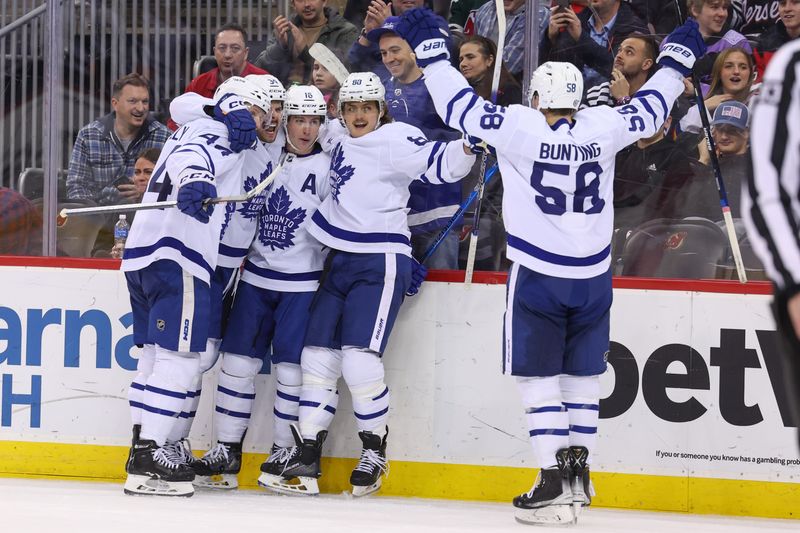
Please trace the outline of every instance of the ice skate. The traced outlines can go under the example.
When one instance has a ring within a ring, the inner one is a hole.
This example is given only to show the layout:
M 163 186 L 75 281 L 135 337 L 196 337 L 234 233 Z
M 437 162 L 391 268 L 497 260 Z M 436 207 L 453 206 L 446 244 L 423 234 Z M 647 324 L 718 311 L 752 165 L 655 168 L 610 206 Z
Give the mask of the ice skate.
M 177 463 L 189 466 L 193 468 L 199 460 L 193 454 L 188 439 L 183 439 L 173 442 L 167 442 L 164 447 L 172 460 Z
M 292 432 L 298 445 L 295 454 L 289 458 L 281 475 L 273 475 L 264 471 L 265 465 L 262 465 L 262 474 L 259 478 L 259 485 L 278 493 L 293 495 L 319 495 L 318 479 L 321 475 L 320 461 L 321 461 L 322 446 L 327 435 L 327 431 L 323 430 L 318 433 L 315 439 L 302 439 L 297 429 L 292 425 Z
M 124 485 L 124 493 L 131 495 L 139 495 L 179 496 L 190 497 L 195 493 L 192 484 L 195 475 L 191 468 L 173 461 L 165 448 L 157 445 L 153 440 L 137 440 L 131 449 L 131 456 L 126 466 L 127 478 Z
M 515 513 L 515 518 L 518 522 L 528 524 L 561 525 L 567 525 L 575 522 L 575 515 L 573 511 L 573 496 L 570 484 L 571 478 L 570 456 L 568 447 L 557 451 L 556 457 L 558 466 L 550 468 L 541 469 L 532 490 L 513 499 L 513 504 L 517 509 Z
M 290 461 L 299 453 L 300 448 L 296 446 L 283 447 L 273 444 L 268 458 L 260 467 L 261 473 L 258 479 L 259 486 L 268 487 L 271 483 L 279 482 Z
M 388 462 L 386 458 L 386 442 L 388 435 L 388 428 L 383 438 L 375 434 L 367 431 L 358 432 L 363 444 L 361 456 L 358 464 L 351 474 L 350 482 L 353 486 L 353 496 L 358 497 L 365 496 L 375 492 L 380 489 L 382 482 L 382 474 L 388 475 Z
M 591 482 L 590 477 L 589 467 L 586 463 L 588 456 L 588 449 L 582 446 L 571 446 L 569 455 L 571 472 L 570 484 L 573 496 L 573 510 L 576 522 L 583 507 L 590 506 L 592 498 L 595 494 L 594 488 Z
M 130 449 L 128 458 L 126 462 L 126 472 L 128 472 L 133 459 L 134 452 L 135 446 L 139 439 L 141 428 L 141 424 L 134 424 L 132 428 L 132 441 Z
M 193 464 L 193 468 L 196 474 L 194 485 L 198 487 L 227 490 L 238 488 L 237 476 L 241 467 L 242 443 L 227 443 L 219 442 L 214 446 L 201 459 Z

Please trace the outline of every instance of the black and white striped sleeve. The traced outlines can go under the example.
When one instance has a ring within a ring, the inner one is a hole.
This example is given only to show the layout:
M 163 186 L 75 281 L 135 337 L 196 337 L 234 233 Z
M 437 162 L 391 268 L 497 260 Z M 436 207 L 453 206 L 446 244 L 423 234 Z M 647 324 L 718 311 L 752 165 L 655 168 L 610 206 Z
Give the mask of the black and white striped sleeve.
M 800 149 L 800 40 L 795 40 L 780 49 L 773 57 L 766 72 L 760 94 L 754 106 L 750 134 L 753 169 L 743 192 L 743 212 L 753 248 L 762 261 L 769 276 L 781 292 L 800 292 Z

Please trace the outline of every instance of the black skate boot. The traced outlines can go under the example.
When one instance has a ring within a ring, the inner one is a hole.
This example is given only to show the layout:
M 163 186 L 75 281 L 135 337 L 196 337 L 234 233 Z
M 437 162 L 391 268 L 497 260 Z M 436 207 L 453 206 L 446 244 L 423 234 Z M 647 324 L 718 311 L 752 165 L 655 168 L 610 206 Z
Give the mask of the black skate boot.
M 587 507 L 591 505 L 591 500 L 595 493 L 594 488 L 591 482 L 589 467 L 587 464 L 588 452 L 587 448 L 582 446 L 570 446 L 570 466 L 572 471 L 571 488 L 573 495 L 573 504 L 576 516 L 577 517 L 581 507 Z
M 351 474 L 350 482 L 353 487 L 353 496 L 360 497 L 376 492 L 380 488 L 382 481 L 382 474 L 388 474 L 389 469 L 386 457 L 386 448 L 388 433 L 388 426 L 383 438 L 376 434 L 366 431 L 358 432 L 363 444 L 361 456 L 358 464 Z
M 237 476 L 241 468 L 242 448 L 242 442 L 236 443 L 230 443 L 218 442 L 198 461 L 193 464 L 193 468 L 196 474 L 194 484 L 198 487 L 227 490 L 238 488 Z
M 131 495 L 138 494 L 170 496 L 192 496 L 194 492 L 192 485 L 194 474 L 191 468 L 171 460 L 170 455 L 163 447 L 159 447 L 155 441 L 137 439 L 132 451 L 132 456 L 126 468 L 127 478 L 124 487 L 124 492 Z
M 515 516 L 517 522 L 532 524 L 566 524 L 574 522 L 575 516 L 572 508 L 573 498 L 570 483 L 572 475 L 570 463 L 570 452 L 568 448 L 562 448 L 556 454 L 557 466 L 541 469 L 532 489 L 527 493 L 518 496 L 513 499 L 513 505 L 518 509 Z
M 317 480 L 321 477 L 321 460 L 322 446 L 329 432 L 323 430 L 318 433 L 315 439 L 302 439 L 297 428 L 292 425 L 292 432 L 297 445 L 293 454 L 288 458 L 280 475 L 274 475 L 264 470 L 266 463 L 261 467 L 262 473 L 258 481 L 261 486 L 279 493 L 294 495 L 319 495 L 319 489 Z
M 126 472 L 128 472 L 133 459 L 134 451 L 136 445 L 139 440 L 140 436 L 141 428 L 141 424 L 134 424 L 132 428 L 132 442 L 128 458 L 126 462 Z
M 278 476 L 282 476 L 290 460 L 299 453 L 299 448 L 296 446 L 292 446 L 282 447 L 273 443 L 270 454 L 266 461 L 260 467 L 261 472 L 271 475 Z

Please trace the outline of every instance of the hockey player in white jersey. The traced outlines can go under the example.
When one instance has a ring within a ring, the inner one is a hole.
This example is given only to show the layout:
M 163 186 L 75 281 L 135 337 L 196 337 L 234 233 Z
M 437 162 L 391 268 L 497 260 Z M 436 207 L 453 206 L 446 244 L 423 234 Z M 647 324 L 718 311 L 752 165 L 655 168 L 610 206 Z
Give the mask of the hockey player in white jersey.
M 270 486 L 276 490 L 297 494 L 318 494 L 321 448 L 337 406 L 337 380 L 342 375 L 350 390 L 359 434 L 363 447 L 360 460 L 350 478 L 354 495 L 360 496 L 377 490 L 388 467 L 386 456 L 389 391 L 384 381 L 384 368 L 381 358 L 405 294 L 412 284 L 416 268 L 412 258 L 407 220 L 408 186 L 415 179 L 438 183 L 457 181 L 469 172 L 475 157 L 460 140 L 448 143 L 428 141 L 419 129 L 407 124 L 389 122 L 384 101 L 385 89 L 374 73 L 352 73 L 343 83 L 339 95 L 340 115 L 347 129 L 333 139 L 330 172 L 331 192 L 311 218 L 309 233 L 331 250 L 326 263 L 326 271 L 314 301 L 302 356 L 302 386 L 300 397 L 298 444 L 301 452 L 290 461 L 280 482 Z
M 209 327 L 210 280 L 217 263 L 217 248 L 224 212 L 205 203 L 208 199 L 221 195 L 235 194 L 240 190 L 243 155 L 231 150 L 226 127 L 209 117 L 183 125 L 166 143 L 144 195 L 144 201 L 177 199 L 177 208 L 141 212 L 131 228 L 121 268 L 126 274 L 133 313 L 134 343 L 144 346 L 137 376 L 131 386 L 130 402 L 141 418 L 141 430 L 134 432 L 134 441 L 127 465 L 126 493 L 178 496 L 192 496 L 194 471 L 178 460 L 165 444 L 180 414 L 190 388 L 199 370 L 201 352 L 206 349 Z M 270 101 L 265 93 L 242 78 L 226 80 L 228 91 L 234 94 L 225 104 L 230 114 L 246 107 L 259 130 L 265 130 L 269 123 Z
M 195 486 L 215 488 L 236 488 L 236 475 L 240 467 L 241 453 L 235 448 L 225 455 L 221 450 L 213 448 L 198 461 L 193 456 L 187 439 L 198 407 L 202 390 L 202 374 L 215 366 L 219 355 L 219 349 L 237 275 L 255 235 L 257 217 L 266 201 L 266 191 L 244 202 L 227 204 L 220 237 L 218 263 L 211 279 L 211 302 L 209 336 L 206 349 L 201 355 L 200 372 L 189 391 L 178 422 L 174 426 L 167 445 L 173 449 L 175 456 L 193 467 L 196 473 Z M 279 128 L 285 92 L 281 83 L 272 75 L 252 75 L 244 78 L 267 94 L 271 103 L 270 125 L 258 131 L 258 142 L 245 152 L 240 193 L 247 193 L 269 176 L 280 159 L 284 136 Z M 224 84 L 218 88 L 214 98 L 209 99 L 193 93 L 187 93 L 176 98 L 171 104 L 170 109 L 173 120 L 180 124 L 208 116 L 222 118 L 220 108 L 228 98 L 233 97 Z
M 578 109 L 584 88 L 579 70 L 569 63 L 544 63 L 534 73 L 531 80 L 532 109 L 519 105 L 495 106 L 475 94 L 461 74 L 450 66 L 446 35 L 442 35 L 430 10 L 417 9 L 406 12 L 395 30 L 408 41 L 424 71 L 425 81 L 440 116 L 450 125 L 495 147 L 505 189 L 503 211 L 507 235 L 507 256 L 514 262 L 510 271 L 504 329 L 504 373 L 515 376 L 526 414 L 529 433 L 541 470 L 532 490 L 513 499 L 517 520 L 528 523 L 570 523 L 591 497 L 589 470 L 596 440 L 600 396 L 599 377 L 605 370 L 609 344 L 609 312 L 611 304 L 610 245 L 613 228 L 613 177 L 616 152 L 639 139 L 652 136 L 663 124 L 674 101 L 683 90 L 683 79 L 706 48 L 694 20 L 674 30 L 657 61 L 661 67 L 626 106 Z

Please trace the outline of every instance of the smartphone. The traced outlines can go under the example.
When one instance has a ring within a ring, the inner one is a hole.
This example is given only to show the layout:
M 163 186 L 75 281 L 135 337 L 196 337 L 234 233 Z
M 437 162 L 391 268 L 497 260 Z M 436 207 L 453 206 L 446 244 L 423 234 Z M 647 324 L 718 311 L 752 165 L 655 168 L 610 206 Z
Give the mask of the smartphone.
M 570 0 L 553 0 L 551 4 L 551 7 L 557 7 L 559 8 L 555 11 L 558 12 L 563 12 L 567 10 L 569 8 L 570 4 Z

